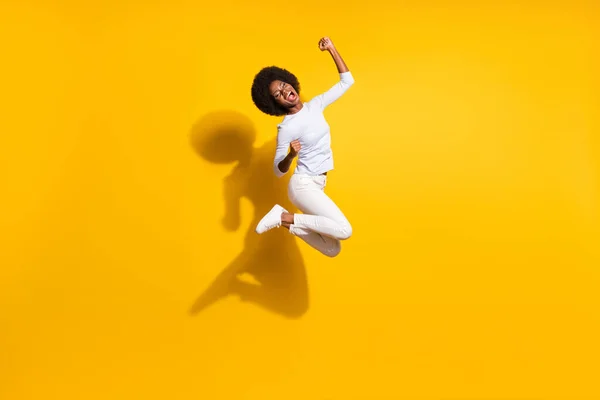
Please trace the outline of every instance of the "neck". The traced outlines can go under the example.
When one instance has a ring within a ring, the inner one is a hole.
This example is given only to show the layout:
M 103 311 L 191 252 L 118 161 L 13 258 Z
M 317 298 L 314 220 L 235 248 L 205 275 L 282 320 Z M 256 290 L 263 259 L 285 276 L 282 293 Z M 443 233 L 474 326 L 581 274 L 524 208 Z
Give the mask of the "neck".
M 303 104 L 300 100 L 296 105 L 288 109 L 288 114 L 294 114 L 300 111 L 303 107 Z

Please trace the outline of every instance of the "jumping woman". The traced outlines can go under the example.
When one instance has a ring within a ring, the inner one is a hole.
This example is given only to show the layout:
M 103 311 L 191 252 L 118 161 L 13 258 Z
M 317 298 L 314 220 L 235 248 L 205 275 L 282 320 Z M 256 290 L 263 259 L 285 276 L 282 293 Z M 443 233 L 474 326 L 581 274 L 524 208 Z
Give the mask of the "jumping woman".
M 334 168 L 329 126 L 324 117 L 323 112 L 325 108 L 342 96 L 354 82 L 354 78 L 332 42 L 327 36 L 318 42 L 320 51 L 328 51 L 336 64 L 340 79 L 332 88 L 303 104 L 299 96 L 300 86 L 297 78 L 287 70 L 274 66 L 263 68 L 254 78 L 251 93 L 254 104 L 264 113 L 274 116 L 285 116 L 278 126 L 277 143 L 274 160 L 274 172 L 279 178 L 287 173 L 294 158 L 298 157 L 297 164 L 288 185 L 288 198 L 303 214 L 290 213 L 277 203 L 263 218 L 256 227 L 256 231 L 259 235 L 273 228 L 285 227 L 294 235 L 329 257 L 336 257 L 341 251 L 341 241 L 349 238 L 352 233 L 352 227 L 343 213 L 324 191 L 327 180 L 327 172 Z

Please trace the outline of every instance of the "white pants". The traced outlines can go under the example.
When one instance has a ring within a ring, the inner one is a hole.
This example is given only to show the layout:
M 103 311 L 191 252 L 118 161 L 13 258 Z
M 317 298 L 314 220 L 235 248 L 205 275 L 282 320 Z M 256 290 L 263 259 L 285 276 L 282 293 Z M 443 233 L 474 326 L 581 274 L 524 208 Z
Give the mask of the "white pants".
M 288 187 L 288 196 L 293 204 L 305 214 L 294 214 L 294 223 L 290 227 L 290 233 L 302 239 L 308 244 L 331 258 L 337 256 L 341 250 L 340 240 L 348 239 L 352 233 L 352 228 L 349 222 L 337 205 L 323 192 L 328 178 L 324 175 L 313 176 L 301 174 L 295 174 L 291 177 Z

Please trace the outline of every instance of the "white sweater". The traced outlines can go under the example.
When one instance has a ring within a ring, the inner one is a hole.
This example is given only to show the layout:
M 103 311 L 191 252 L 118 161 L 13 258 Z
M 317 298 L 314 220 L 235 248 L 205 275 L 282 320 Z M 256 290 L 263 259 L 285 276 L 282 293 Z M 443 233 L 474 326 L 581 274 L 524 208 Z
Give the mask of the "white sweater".
M 324 117 L 323 112 L 325 108 L 339 98 L 354 82 L 353 75 L 349 72 L 340 73 L 340 81 L 327 91 L 315 97 L 303 105 L 299 112 L 285 116 L 282 122 L 278 125 L 277 144 L 274 165 L 275 174 L 280 177 L 286 174 L 278 169 L 278 164 L 287 156 L 290 143 L 294 140 L 299 139 L 301 145 L 301 149 L 298 154 L 297 165 L 293 173 L 312 175 L 319 175 L 333 169 L 333 156 L 331 146 L 330 128 Z

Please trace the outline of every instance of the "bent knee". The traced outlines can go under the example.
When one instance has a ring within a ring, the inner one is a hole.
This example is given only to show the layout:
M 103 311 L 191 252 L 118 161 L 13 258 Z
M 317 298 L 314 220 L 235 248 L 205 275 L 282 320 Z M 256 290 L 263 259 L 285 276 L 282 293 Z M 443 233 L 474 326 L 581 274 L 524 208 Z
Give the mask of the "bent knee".
M 346 223 L 341 230 L 339 235 L 339 239 L 341 240 L 345 240 L 349 239 L 352 235 L 353 230 L 351 225 L 348 223 Z

